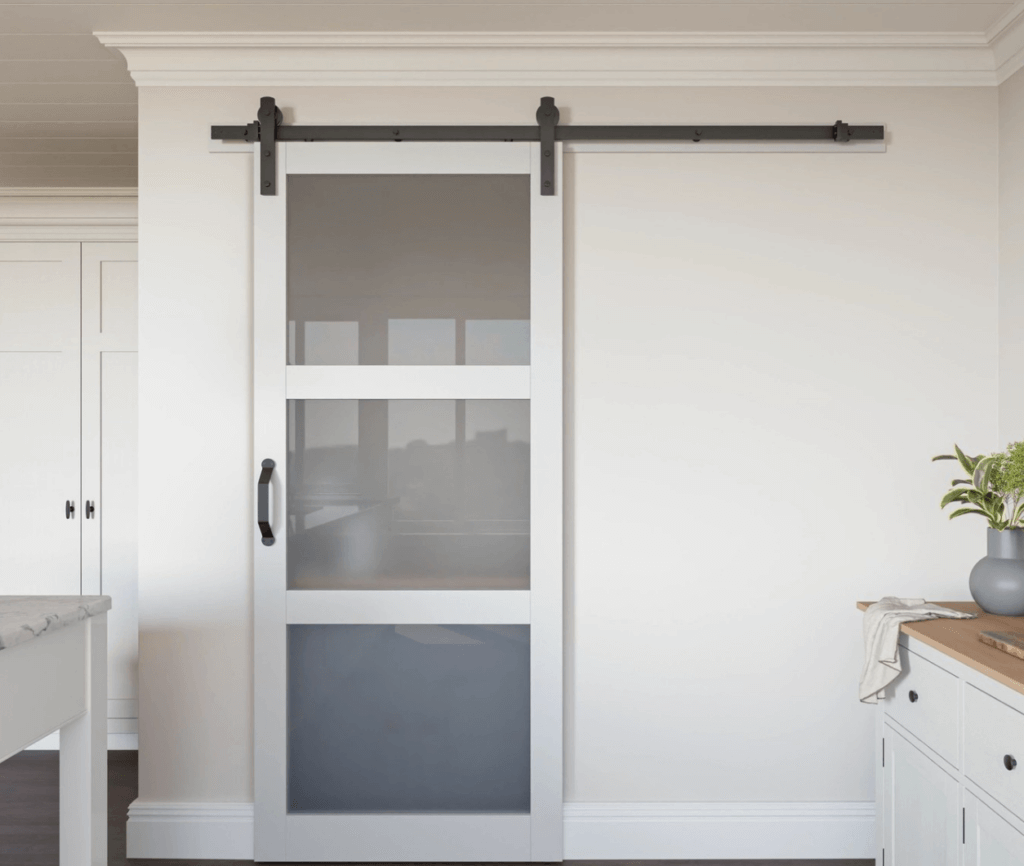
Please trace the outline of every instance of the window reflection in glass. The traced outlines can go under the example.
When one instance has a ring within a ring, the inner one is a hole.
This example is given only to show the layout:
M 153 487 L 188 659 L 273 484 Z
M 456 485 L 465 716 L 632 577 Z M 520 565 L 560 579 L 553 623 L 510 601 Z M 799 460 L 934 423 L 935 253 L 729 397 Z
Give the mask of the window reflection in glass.
M 529 404 L 520 400 L 310 400 L 289 402 L 288 523 L 289 588 L 397 588 L 521 589 L 529 586 Z
M 501 365 L 529 363 L 530 189 L 527 175 L 291 175 L 288 180 L 287 303 L 289 326 L 289 364 L 460 364 Z

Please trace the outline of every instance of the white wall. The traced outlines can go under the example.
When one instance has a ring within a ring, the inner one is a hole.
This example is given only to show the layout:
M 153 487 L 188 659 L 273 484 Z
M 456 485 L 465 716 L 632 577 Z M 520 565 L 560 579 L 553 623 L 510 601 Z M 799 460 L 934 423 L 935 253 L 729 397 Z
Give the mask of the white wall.
M 1024 399 L 1021 394 L 1021 372 L 1024 368 L 1024 70 L 1012 76 L 999 87 L 999 201 L 1000 223 L 999 273 L 1000 311 L 1000 444 L 1024 439 Z
M 891 135 L 886 154 L 582 154 L 569 157 L 566 170 L 570 497 L 567 590 L 566 800 L 585 803 L 871 801 L 873 713 L 855 700 L 862 648 L 856 601 L 888 594 L 967 599 L 967 573 L 984 548 L 981 524 L 948 522 L 937 506 L 950 472 L 928 460 L 955 441 L 974 451 L 998 446 L 997 335 L 997 92 L 993 88 L 726 88 L 558 89 L 563 122 L 886 123 Z M 207 153 L 209 125 L 252 120 L 262 89 L 159 87 L 140 91 L 140 800 L 147 802 L 242 802 L 251 799 L 251 158 Z M 273 91 L 288 123 L 445 123 L 457 116 L 479 122 L 529 123 L 540 89 L 279 88 Z M 167 491 L 177 488 L 184 500 L 172 513 Z

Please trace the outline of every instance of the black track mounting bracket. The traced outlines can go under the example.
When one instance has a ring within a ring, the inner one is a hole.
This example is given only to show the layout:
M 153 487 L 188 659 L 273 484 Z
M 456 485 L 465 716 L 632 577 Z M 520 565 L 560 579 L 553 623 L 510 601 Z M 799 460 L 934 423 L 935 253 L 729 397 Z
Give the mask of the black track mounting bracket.
M 845 123 L 840 120 L 838 120 L 833 128 L 833 137 L 836 142 L 846 142 L 850 141 L 852 137 L 849 124 Z
M 554 97 L 546 97 L 541 98 L 541 104 L 537 111 L 536 115 L 539 127 L 541 162 L 541 188 L 540 195 L 545 196 L 555 196 L 555 161 L 554 156 L 555 134 L 560 112 L 555 105 Z
M 282 111 L 277 108 L 274 97 L 262 97 L 258 115 L 260 150 L 260 189 L 261 195 L 276 195 L 277 157 L 277 131 L 283 119 Z

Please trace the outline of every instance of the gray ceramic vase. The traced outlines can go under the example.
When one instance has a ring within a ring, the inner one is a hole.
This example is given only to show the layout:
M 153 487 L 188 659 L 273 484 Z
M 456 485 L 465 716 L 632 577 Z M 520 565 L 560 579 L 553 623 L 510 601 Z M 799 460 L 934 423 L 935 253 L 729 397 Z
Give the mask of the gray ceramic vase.
M 975 601 L 985 612 L 1007 616 L 1024 616 L 1024 529 L 997 530 L 988 527 L 987 554 L 972 569 L 969 582 L 970 592 Z

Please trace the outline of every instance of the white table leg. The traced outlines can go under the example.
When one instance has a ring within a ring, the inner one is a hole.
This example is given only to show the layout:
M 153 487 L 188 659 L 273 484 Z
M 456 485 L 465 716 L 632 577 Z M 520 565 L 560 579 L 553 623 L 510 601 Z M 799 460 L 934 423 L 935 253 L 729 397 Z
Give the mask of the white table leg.
M 105 613 L 88 619 L 87 708 L 85 715 L 61 728 L 60 741 L 60 808 L 59 835 L 60 866 L 107 866 L 107 698 L 106 675 L 107 618 Z

